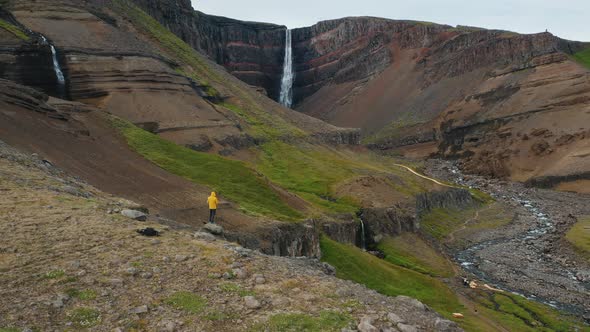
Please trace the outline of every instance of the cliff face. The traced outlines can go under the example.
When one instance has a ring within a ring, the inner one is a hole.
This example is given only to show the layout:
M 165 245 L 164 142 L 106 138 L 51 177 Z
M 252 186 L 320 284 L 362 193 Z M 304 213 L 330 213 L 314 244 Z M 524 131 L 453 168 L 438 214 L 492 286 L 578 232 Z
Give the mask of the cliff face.
M 284 58 L 285 40 L 286 27 L 264 23 L 244 22 L 227 18 L 208 15 L 194 10 L 189 0 L 176 1 L 140 0 L 132 0 L 183 40 L 224 67 L 231 73 L 248 84 L 263 88 L 270 98 L 278 100 L 280 92 L 280 83 Z

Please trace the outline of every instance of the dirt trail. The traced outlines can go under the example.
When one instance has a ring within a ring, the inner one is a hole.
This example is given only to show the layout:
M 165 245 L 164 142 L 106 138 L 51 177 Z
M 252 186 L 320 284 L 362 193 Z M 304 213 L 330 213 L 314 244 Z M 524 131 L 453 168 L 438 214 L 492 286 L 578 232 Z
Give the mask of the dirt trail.
M 397 166 L 403 168 L 407 170 L 413 174 L 419 177 L 423 178 L 432 182 L 439 185 L 452 188 L 457 188 L 457 186 L 453 186 L 448 184 L 443 183 L 435 179 L 419 173 L 415 171 L 411 168 L 407 166 L 400 164 L 394 164 L 394 166 Z

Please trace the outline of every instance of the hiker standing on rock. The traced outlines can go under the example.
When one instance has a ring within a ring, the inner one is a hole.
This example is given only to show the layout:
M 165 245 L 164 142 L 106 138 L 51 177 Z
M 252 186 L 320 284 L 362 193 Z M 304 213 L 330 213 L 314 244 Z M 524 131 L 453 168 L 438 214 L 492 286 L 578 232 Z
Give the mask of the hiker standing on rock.
M 215 192 L 212 192 L 210 196 L 209 196 L 207 200 L 209 207 L 210 210 L 209 223 L 215 223 L 215 219 L 218 202 L 218 200 Z

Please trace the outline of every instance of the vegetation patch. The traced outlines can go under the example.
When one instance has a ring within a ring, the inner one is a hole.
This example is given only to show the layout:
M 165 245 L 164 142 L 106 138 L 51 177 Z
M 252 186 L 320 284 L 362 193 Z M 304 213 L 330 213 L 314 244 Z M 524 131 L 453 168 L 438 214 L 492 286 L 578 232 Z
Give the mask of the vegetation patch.
M 475 216 L 475 209 L 468 209 L 464 210 L 456 209 L 450 209 L 436 208 L 421 217 L 421 229 L 437 240 L 442 240 L 455 230 L 462 226 L 465 222 Z
M 579 320 L 574 317 L 562 314 L 557 310 L 548 306 L 525 298 L 520 296 L 508 293 L 493 293 L 481 291 L 477 291 L 472 294 L 472 300 L 480 305 L 479 308 L 481 312 L 508 330 L 513 331 L 573 331 L 588 330 L 581 327 L 584 325 Z
M 99 311 L 95 309 L 91 308 L 77 308 L 67 314 L 67 318 L 71 321 L 74 326 L 78 328 L 89 328 L 97 325 L 101 320 L 101 316 Z
M 165 300 L 165 303 L 177 309 L 185 311 L 191 313 L 198 313 L 202 312 L 205 308 L 207 304 L 206 300 L 200 296 L 190 292 L 182 291 L 184 292 L 178 292 L 173 294 Z
M 440 281 L 412 270 L 401 267 L 380 259 L 357 248 L 352 246 L 338 243 L 322 235 L 321 244 L 323 260 L 336 268 L 338 277 L 361 283 L 383 294 L 391 296 L 404 295 L 416 298 L 434 308 L 448 318 L 454 312 L 461 312 L 465 310 L 450 289 Z
M 0 332 L 20 332 L 21 330 L 21 329 L 9 327 L 5 327 L 7 328 L 0 328 Z
M 95 291 L 90 289 L 86 290 L 80 290 L 72 288 L 65 291 L 68 296 L 82 300 L 92 300 L 96 299 L 97 295 Z
M 570 229 L 566 235 L 566 239 L 575 247 L 577 251 L 590 260 L 590 215 L 582 218 Z
M 18 27 L 9 23 L 10 22 L 0 19 L 0 28 L 3 29 L 12 34 L 18 38 L 25 41 L 29 41 L 30 37 L 23 31 Z
M 65 276 L 65 271 L 61 270 L 54 270 L 46 273 L 41 277 L 44 279 L 49 279 L 47 280 L 57 279 L 61 278 Z
M 576 53 L 573 56 L 574 59 L 588 68 L 590 68 L 590 47 L 589 47 L 584 50 Z
M 303 217 L 301 213 L 293 209 L 281 200 L 277 193 L 273 191 L 263 177 L 259 176 L 243 162 L 232 160 L 215 155 L 197 152 L 161 138 L 122 120 L 113 118 L 113 123 L 123 134 L 131 148 L 149 160 L 167 171 L 201 184 L 207 185 L 222 195 L 239 204 L 243 211 L 256 215 L 262 215 L 289 221 L 299 220 Z
M 254 296 L 255 292 L 251 290 L 248 290 L 244 289 L 239 285 L 235 283 L 223 283 L 225 284 L 220 285 L 220 289 L 223 291 L 230 293 L 236 294 L 242 297 L 249 296 Z
M 404 234 L 404 235 L 393 237 L 387 237 L 380 242 L 376 247 L 385 254 L 385 260 L 393 264 L 413 270 L 420 273 L 433 276 L 450 277 L 454 274 L 451 263 L 423 240 L 415 234 Z
M 316 316 L 296 313 L 288 314 L 277 314 L 270 317 L 267 322 L 254 327 L 251 331 L 288 332 L 321 332 L 340 331 L 351 324 L 353 320 L 351 316 L 347 314 L 331 311 L 322 311 Z

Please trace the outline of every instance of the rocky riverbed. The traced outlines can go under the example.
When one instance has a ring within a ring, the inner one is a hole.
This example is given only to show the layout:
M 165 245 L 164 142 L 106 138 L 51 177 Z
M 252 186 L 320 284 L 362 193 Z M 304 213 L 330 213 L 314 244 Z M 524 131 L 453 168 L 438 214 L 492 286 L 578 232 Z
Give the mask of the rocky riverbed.
M 471 236 L 468 247 L 451 249 L 454 258 L 465 270 L 478 278 L 499 288 L 514 292 L 563 310 L 584 317 L 585 321 L 590 321 L 590 265 L 574 253 L 564 239 L 564 234 L 576 221 L 578 217 L 590 214 L 590 196 L 586 195 L 526 187 L 522 184 L 463 174 L 456 163 L 436 160 L 427 162 L 426 171 L 429 175 L 486 192 L 496 200 L 510 207 L 514 213 L 514 218 L 511 223 L 493 230 Z

